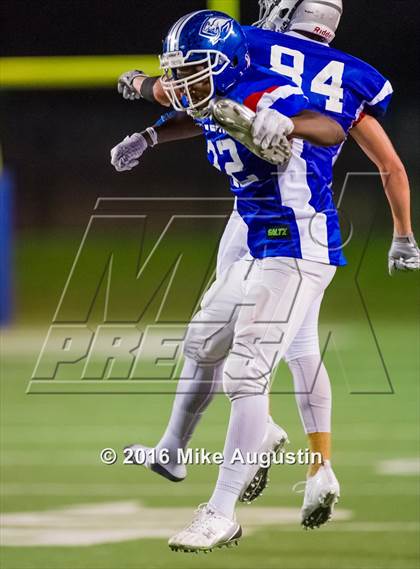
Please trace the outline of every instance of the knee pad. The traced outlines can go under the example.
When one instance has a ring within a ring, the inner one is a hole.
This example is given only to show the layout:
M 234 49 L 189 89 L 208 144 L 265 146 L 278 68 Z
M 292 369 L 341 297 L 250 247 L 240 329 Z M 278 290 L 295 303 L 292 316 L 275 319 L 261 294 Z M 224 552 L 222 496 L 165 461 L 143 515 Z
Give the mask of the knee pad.
M 191 359 L 201 364 L 214 365 L 224 360 L 227 356 L 233 340 L 233 331 L 231 327 L 220 324 L 216 324 L 209 322 L 202 322 L 199 318 L 193 320 L 188 328 L 183 350 L 184 356 Z
M 271 375 L 273 370 L 269 363 L 264 356 L 263 352 L 258 344 L 245 342 L 246 343 L 235 343 L 227 360 L 224 368 L 223 381 L 224 392 L 231 401 L 244 397 L 259 395 L 264 395 L 269 392 Z
M 184 343 L 184 355 L 189 358 L 201 364 L 217 364 L 226 358 L 232 344 L 236 314 L 233 309 L 235 300 L 225 282 L 221 280 L 215 282 L 203 298 L 201 305 L 201 309 L 195 316 L 189 325 Z

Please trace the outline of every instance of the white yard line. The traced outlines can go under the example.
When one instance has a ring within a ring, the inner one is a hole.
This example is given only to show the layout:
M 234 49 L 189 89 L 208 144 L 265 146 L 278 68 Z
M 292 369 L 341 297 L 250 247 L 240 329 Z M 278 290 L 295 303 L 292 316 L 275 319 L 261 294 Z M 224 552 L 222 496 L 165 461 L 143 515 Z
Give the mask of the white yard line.
M 377 470 L 378 474 L 384 475 L 403 476 L 416 476 L 420 475 L 420 457 L 415 457 L 413 458 L 401 458 L 388 460 L 384 460 L 380 461 L 377 465 Z
M 170 483 L 145 483 L 139 479 L 139 483 L 110 484 L 106 483 L 94 484 L 64 483 L 3 483 L 0 487 L 0 491 L 3 496 L 40 496 L 75 497 L 97 496 L 104 497 L 108 495 L 123 497 L 130 495 L 139 496 L 164 497 L 199 497 L 203 498 L 209 493 L 210 483 L 192 483 L 187 481 L 183 484 L 174 485 Z M 381 482 L 376 483 L 354 484 L 346 484 L 343 488 L 346 494 L 354 496 L 415 496 L 418 492 L 418 487 L 415 483 L 396 487 L 394 483 L 385 484 Z M 272 482 L 269 487 L 270 496 L 293 496 L 292 483 L 284 483 L 280 484 Z
M 150 508 L 136 501 L 126 501 L 97 504 L 84 504 L 44 511 L 10 513 L 2 515 L 2 546 L 60 546 L 77 547 L 144 539 L 166 539 L 191 519 L 191 508 Z M 299 522 L 299 510 L 295 508 L 271 508 L 255 507 L 249 508 L 245 506 L 240 508 L 238 514 L 242 523 L 247 529 L 248 536 L 267 528 L 280 528 L 280 532 L 302 532 Z M 350 522 L 353 512 L 337 509 L 333 523 L 322 530 L 332 532 L 405 532 L 419 532 L 419 524 L 415 522 Z

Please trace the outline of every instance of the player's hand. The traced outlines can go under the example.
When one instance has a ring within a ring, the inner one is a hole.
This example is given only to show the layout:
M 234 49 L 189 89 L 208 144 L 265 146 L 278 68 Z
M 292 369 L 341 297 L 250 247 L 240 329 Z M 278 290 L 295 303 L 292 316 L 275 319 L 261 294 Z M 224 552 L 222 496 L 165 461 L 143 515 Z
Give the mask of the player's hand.
M 128 136 L 111 150 L 111 163 L 118 172 L 128 171 L 139 165 L 139 158 L 143 155 L 144 151 L 148 148 L 148 144 L 143 134 L 137 133 L 132 134 L 134 135 Z
M 124 73 L 119 77 L 117 86 L 118 92 L 122 95 L 124 99 L 131 100 L 136 100 L 141 98 L 140 94 L 137 91 L 134 87 L 133 82 L 136 77 L 147 77 L 142 71 L 137 70 L 133 70 Z
M 420 251 L 413 235 L 402 237 L 394 237 L 388 257 L 389 272 L 391 276 L 396 271 L 414 271 L 420 269 Z
M 288 117 L 273 109 L 264 109 L 256 114 L 252 127 L 251 133 L 253 138 L 253 142 L 264 150 L 279 143 L 282 138 L 291 134 L 294 129 L 293 121 Z

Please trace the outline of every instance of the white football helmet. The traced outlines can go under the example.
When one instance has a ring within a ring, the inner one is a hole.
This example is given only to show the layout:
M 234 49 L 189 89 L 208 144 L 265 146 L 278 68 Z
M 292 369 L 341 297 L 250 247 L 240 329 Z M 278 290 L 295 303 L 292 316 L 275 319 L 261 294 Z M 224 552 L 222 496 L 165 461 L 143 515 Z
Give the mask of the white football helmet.
M 343 4 L 342 0 L 259 0 L 260 12 L 260 20 L 255 24 L 263 28 L 281 32 L 288 31 L 304 31 L 317 36 L 325 42 L 329 43 L 333 40 L 340 21 L 343 10 Z
M 343 5 L 342 0 L 303 0 L 297 7 L 290 20 L 290 23 L 287 29 L 291 31 L 305 31 L 321 38 L 328 44 L 333 40 L 341 18 L 343 10 Z
M 259 9 L 260 7 L 259 19 L 254 25 L 262 28 L 280 32 L 285 32 L 290 22 L 290 18 L 296 8 L 303 0 L 259 0 Z

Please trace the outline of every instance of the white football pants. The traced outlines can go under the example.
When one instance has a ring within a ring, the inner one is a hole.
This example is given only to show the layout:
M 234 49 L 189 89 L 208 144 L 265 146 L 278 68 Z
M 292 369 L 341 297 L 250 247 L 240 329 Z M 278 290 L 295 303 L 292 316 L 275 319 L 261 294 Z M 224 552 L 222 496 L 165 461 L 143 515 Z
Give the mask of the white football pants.
M 228 518 L 233 516 L 236 502 L 249 475 L 249 463 L 235 460 L 237 450 L 242 457 L 252 456 L 259 451 L 263 442 L 269 418 L 269 394 L 273 372 L 302 325 L 311 305 L 327 289 L 337 269 L 332 266 L 305 260 L 280 257 L 273 257 L 254 261 L 240 260 L 229 267 L 208 292 L 200 312 L 190 328 L 192 336 L 197 337 L 211 325 L 213 333 L 195 354 L 202 361 L 208 361 L 225 348 L 227 330 L 234 326 L 233 344 L 226 361 L 223 372 L 223 387 L 231 402 L 231 412 L 224 450 L 224 460 L 220 468 L 217 482 L 209 504 Z
M 320 309 L 323 298 L 323 293 L 313 303 L 309 309 L 305 319 L 295 338 L 286 351 L 284 358 L 288 365 L 293 377 L 295 395 L 304 430 L 308 434 L 316 432 L 331 432 L 331 419 L 332 397 L 330 380 L 320 352 L 318 326 Z M 249 251 L 247 243 L 247 226 L 235 208 L 234 208 L 226 227 L 219 246 L 217 262 L 217 275 L 221 275 L 231 264 L 240 259 L 249 256 Z M 221 383 L 222 377 L 215 377 L 216 383 Z M 222 370 L 219 366 L 217 373 L 221 376 Z
M 186 360 L 178 385 L 170 419 L 166 431 L 157 446 L 175 451 L 179 448 L 186 448 L 200 419 L 216 393 L 222 391 L 224 361 L 231 347 L 240 306 L 243 299 L 245 277 L 253 265 L 247 245 L 247 227 L 235 209 L 225 229 L 219 248 L 217 267 L 217 280 L 202 300 L 202 308 L 189 327 L 184 349 Z M 320 353 L 318 334 L 318 318 L 323 295 L 322 289 L 316 298 L 311 292 L 312 302 L 305 302 L 306 310 L 299 309 L 299 314 L 283 343 L 280 351 L 275 351 L 276 359 L 283 355 L 293 375 L 295 394 L 302 422 L 306 433 L 331 432 L 331 392 L 330 381 Z M 228 286 L 226 280 L 234 264 L 234 271 Z M 219 302 L 215 305 L 213 301 L 217 296 Z M 321 268 L 326 266 L 314 264 Z
M 331 388 L 328 373 L 322 361 L 319 345 L 318 324 L 320 309 L 323 298 L 323 292 L 312 304 L 309 308 L 305 318 L 292 343 L 288 346 L 284 357 L 293 375 L 295 394 L 302 422 L 306 433 L 331 432 Z M 252 261 L 247 244 L 247 226 L 235 209 L 228 222 L 219 246 L 217 265 L 217 274 L 219 280 L 223 274 L 235 261 L 245 258 Z M 214 381 L 217 390 L 217 384 L 221 385 L 223 365 L 216 369 Z M 218 353 L 216 357 L 219 362 L 222 354 Z M 233 328 L 231 324 L 228 331 L 233 334 Z M 227 338 L 225 344 L 229 344 Z
M 224 369 L 224 390 L 231 399 L 258 393 L 267 393 L 269 389 L 269 380 L 275 367 L 284 356 L 301 328 L 314 302 L 318 302 L 335 274 L 336 267 L 306 260 L 277 257 L 258 260 L 243 259 L 234 263 L 223 272 L 203 298 L 202 307 L 190 325 L 184 346 L 185 356 L 203 365 L 217 365 L 228 356 Z

